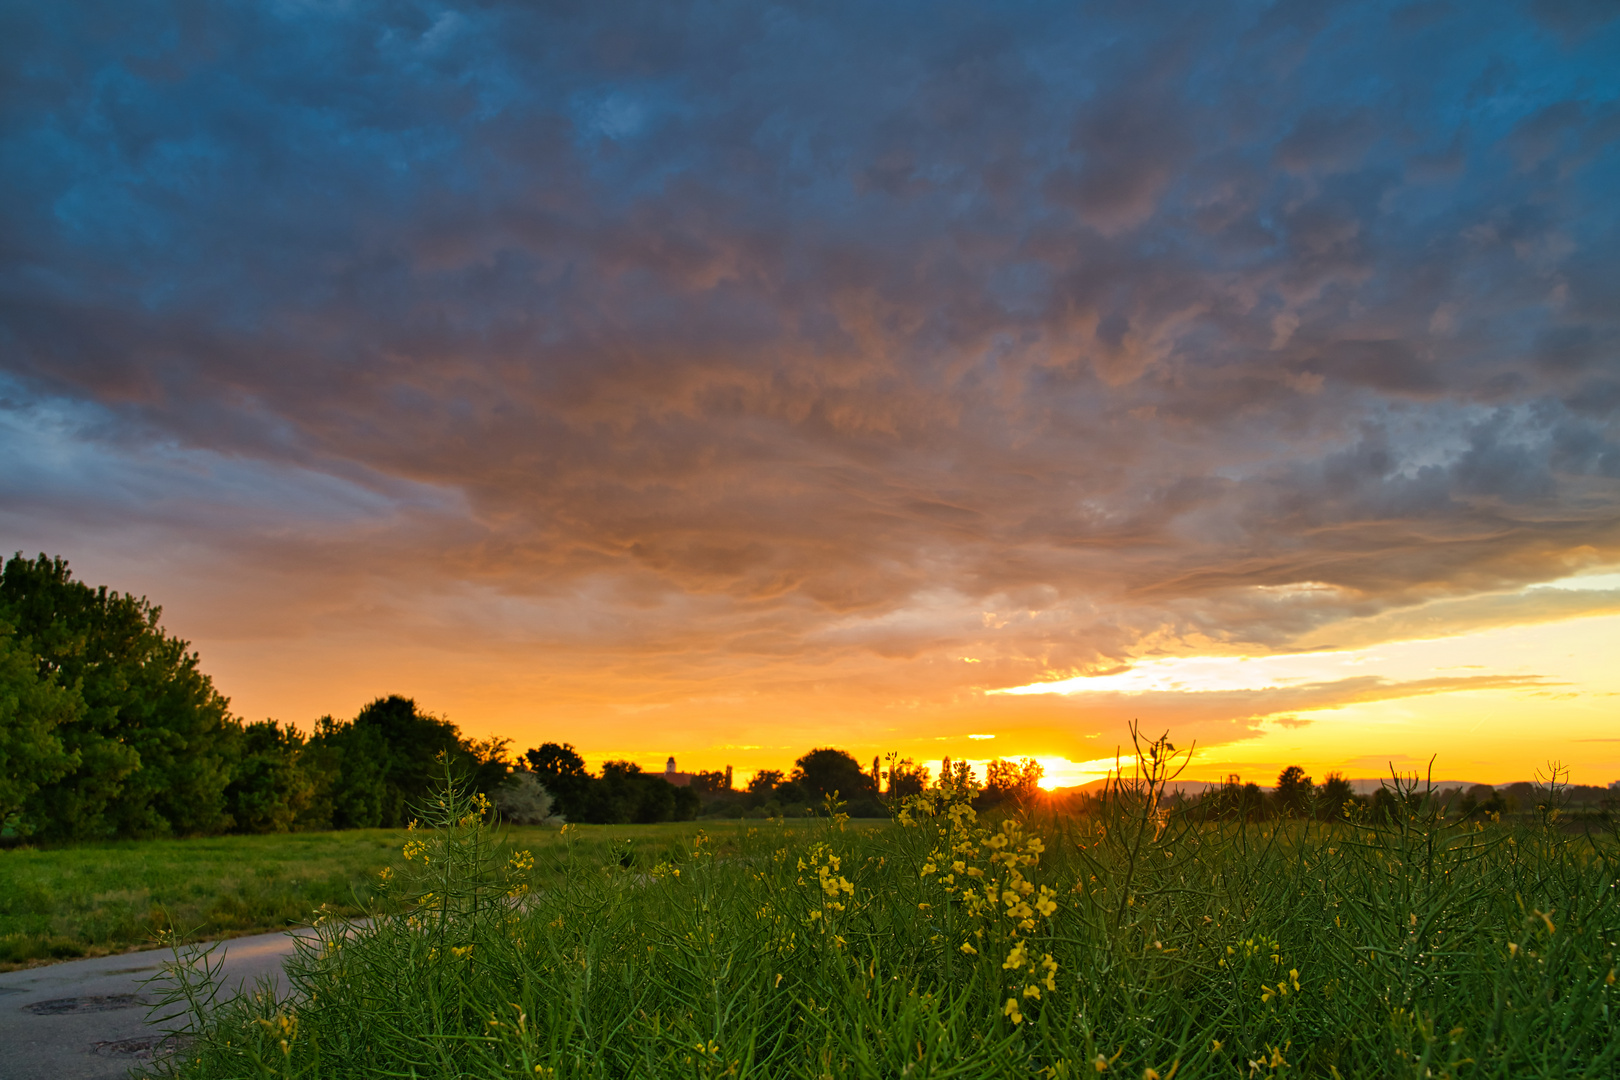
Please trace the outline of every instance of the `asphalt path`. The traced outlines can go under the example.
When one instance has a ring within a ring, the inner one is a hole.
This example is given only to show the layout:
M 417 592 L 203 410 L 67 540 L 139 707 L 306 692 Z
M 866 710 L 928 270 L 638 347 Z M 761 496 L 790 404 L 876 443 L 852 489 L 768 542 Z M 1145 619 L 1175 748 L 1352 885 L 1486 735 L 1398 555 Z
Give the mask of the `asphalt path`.
M 149 1062 L 167 1049 L 162 1031 L 147 1022 L 153 993 L 142 984 L 175 960 L 172 952 L 164 949 L 73 961 L 0 974 L 0 1080 L 112 1080 L 125 1077 L 132 1066 Z M 220 1001 L 244 989 L 250 990 L 263 978 L 281 979 L 283 962 L 293 951 L 294 933 L 311 934 L 308 930 L 233 938 L 219 944 L 215 957 L 223 953 Z

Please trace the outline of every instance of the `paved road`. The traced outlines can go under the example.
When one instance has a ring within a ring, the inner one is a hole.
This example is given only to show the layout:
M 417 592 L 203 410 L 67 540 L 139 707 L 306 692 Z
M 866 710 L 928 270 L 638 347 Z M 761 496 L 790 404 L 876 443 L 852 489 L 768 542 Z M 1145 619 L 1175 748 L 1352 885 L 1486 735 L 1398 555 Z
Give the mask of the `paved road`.
M 162 1033 L 146 1025 L 148 992 L 140 984 L 173 958 L 169 950 L 153 950 L 58 964 L 0 974 L 0 1080 L 113 1080 L 124 1077 L 133 1064 L 149 1062 Z M 223 998 L 244 986 L 251 988 L 261 976 L 280 977 L 283 960 L 293 951 L 293 936 L 285 932 L 232 939 L 224 943 Z

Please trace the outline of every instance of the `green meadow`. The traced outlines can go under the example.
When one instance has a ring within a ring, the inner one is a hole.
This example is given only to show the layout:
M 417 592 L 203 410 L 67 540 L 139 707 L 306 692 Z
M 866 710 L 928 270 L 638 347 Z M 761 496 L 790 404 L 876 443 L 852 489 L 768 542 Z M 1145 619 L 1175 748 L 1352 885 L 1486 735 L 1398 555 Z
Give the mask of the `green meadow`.
M 668 828 L 612 837 L 587 831 L 511 836 L 486 827 L 476 803 L 453 794 L 374 877 L 364 926 L 329 917 L 289 967 L 291 985 L 187 1013 L 208 997 L 205 955 L 168 989 L 187 1051 L 165 1067 L 180 1077 L 751 1077 L 764 1078 L 1021 1077 L 1613 1077 L 1620 1069 L 1616 941 L 1620 938 L 1620 847 L 1615 836 L 1563 830 L 1551 805 L 1536 820 L 1510 824 L 1448 817 L 1420 791 L 1403 790 L 1378 820 L 1203 819 L 1160 802 L 1152 775 L 1060 817 L 1039 808 L 976 815 L 968 791 L 947 783 L 910 800 L 893 827 L 859 828 L 835 814 L 807 824 L 746 823 L 734 829 Z
M 161 933 L 174 929 L 191 938 L 223 938 L 310 924 L 321 909 L 341 915 L 359 915 L 376 897 L 377 872 L 399 857 L 405 830 L 363 829 L 343 831 L 111 842 L 0 851 L 0 969 L 153 947 Z M 681 851 L 698 827 L 689 823 L 640 826 L 585 826 L 572 828 L 569 845 L 576 862 L 653 860 Z M 503 830 L 501 844 L 542 852 L 559 841 L 557 829 L 515 827 Z M 710 834 L 724 838 L 732 825 L 709 825 Z

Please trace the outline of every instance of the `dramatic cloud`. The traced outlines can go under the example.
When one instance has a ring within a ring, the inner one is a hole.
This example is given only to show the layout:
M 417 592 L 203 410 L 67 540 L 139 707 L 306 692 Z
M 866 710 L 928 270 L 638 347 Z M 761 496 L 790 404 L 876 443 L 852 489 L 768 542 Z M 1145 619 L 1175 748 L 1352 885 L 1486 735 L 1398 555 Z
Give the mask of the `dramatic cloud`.
M 124 565 L 138 536 L 153 585 L 188 598 L 198 640 L 391 642 L 522 663 L 566 719 L 589 697 L 679 710 L 694 738 L 743 740 L 744 716 L 828 691 L 851 732 L 926 703 L 950 713 L 982 690 L 1114 668 L 1136 654 L 1350 644 L 1427 619 L 1427 633 L 1489 624 L 1524 587 L 1620 561 L 1620 24 L 1606 5 L 1576 3 L 876 5 L 400 3 L 14 4 L 0 23 L 0 450 L 0 529 L 90 567 Z M 690 718 L 717 702 L 758 702 L 717 727 Z M 1309 691 L 1347 702 L 1384 691 L 1369 684 Z M 914 736 L 945 713 L 896 724 Z

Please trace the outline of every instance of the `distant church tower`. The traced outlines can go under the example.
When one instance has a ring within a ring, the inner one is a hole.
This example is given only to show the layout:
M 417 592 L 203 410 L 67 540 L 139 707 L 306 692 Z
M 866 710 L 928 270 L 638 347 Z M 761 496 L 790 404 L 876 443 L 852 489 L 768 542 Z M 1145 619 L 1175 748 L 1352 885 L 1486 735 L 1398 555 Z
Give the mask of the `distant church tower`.
M 732 766 L 728 764 L 725 769 L 725 790 L 730 791 L 733 787 L 733 773 Z
M 693 778 L 691 774 L 680 772 L 677 769 L 675 756 L 668 756 L 662 778 L 672 785 L 679 787 L 689 787 Z

